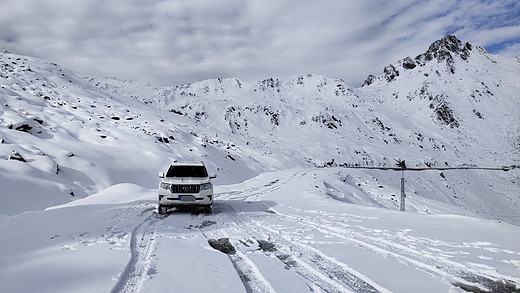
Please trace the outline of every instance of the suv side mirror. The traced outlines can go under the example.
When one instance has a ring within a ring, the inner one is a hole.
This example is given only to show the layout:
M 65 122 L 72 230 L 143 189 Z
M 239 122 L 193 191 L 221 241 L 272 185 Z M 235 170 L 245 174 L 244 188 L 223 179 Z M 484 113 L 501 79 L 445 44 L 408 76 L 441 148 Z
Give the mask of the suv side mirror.
M 159 172 L 158 174 L 159 178 L 165 178 L 165 173 L 163 172 Z
M 216 173 L 210 173 L 209 178 L 212 179 L 217 177 Z

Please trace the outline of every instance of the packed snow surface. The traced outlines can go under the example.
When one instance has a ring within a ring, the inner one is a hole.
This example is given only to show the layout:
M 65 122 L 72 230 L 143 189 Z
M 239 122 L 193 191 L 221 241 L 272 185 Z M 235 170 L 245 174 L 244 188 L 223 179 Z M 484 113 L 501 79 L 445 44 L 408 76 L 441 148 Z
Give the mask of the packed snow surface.
M 351 88 L 341 80 L 308 74 L 286 81 L 270 79 L 252 83 L 233 79 L 218 79 L 169 87 L 160 87 L 109 78 L 82 77 L 57 65 L 30 57 L 4 52 L 0 56 L 0 292 L 520 292 L 520 115 L 520 60 L 495 56 L 450 35 L 432 44 L 424 54 L 386 66 L 380 76 L 369 76 L 362 88 Z M 212 214 L 197 209 L 175 210 L 163 216 L 157 213 L 158 172 L 164 172 L 173 160 L 201 161 L 219 176 L 214 180 L 215 200 Z M 358 168 L 363 167 L 392 168 L 400 165 L 427 171 L 401 171 Z M 401 212 L 401 179 L 405 179 L 406 211 Z
M 444 213 L 409 213 L 349 203 L 331 197 L 332 186 L 345 184 L 337 176 L 341 169 L 298 169 L 264 174 L 239 184 L 218 186 L 213 214 L 206 214 L 196 210 L 180 211 L 162 216 L 156 213 L 155 190 L 129 184 L 117 185 L 99 193 L 72 203 L 2 219 L 2 257 L 1 276 L 2 292 L 34 291 L 45 292 L 153 292 L 174 290 L 181 292 L 337 292 L 464 292 L 463 288 L 475 292 L 512 292 L 519 284 L 520 252 L 517 247 L 520 234 L 518 226 L 478 217 Z M 231 249 L 221 251 L 211 247 L 211 239 L 227 243 Z

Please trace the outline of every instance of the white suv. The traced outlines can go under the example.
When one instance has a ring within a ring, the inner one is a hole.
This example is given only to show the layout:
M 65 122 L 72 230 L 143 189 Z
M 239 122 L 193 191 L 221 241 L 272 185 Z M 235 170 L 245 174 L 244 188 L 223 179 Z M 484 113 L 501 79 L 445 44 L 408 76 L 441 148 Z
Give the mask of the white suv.
M 171 165 L 166 173 L 160 172 L 159 176 L 162 180 L 159 186 L 158 193 L 158 214 L 166 214 L 169 207 L 200 206 L 204 207 L 206 213 L 212 212 L 213 196 L 213 186 L 209 179 L 216 178 L 216 174 L 212 173 L 208 175 L 207 171 L 203 162 L 179 162 L 175 161 Z

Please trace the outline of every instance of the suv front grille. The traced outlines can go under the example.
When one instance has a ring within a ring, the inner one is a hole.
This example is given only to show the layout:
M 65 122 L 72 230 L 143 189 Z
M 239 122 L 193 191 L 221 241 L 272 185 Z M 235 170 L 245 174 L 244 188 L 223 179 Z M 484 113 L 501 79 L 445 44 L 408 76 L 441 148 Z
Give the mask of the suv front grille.
M 172 185 L 171 188 L 171 192 L 174 193 L 199 193 L 200 191 L 200 185 Z

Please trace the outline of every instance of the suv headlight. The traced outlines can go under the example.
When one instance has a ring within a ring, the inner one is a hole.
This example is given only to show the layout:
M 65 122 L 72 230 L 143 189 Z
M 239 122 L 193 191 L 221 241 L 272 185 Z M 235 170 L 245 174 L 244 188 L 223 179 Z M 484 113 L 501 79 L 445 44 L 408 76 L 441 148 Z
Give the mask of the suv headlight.
M 212 184 L 210 183 L 204 183 L 202 184 L 201 185 L 201 190 L 206 190 L 212 188 Z
M 171 186 L 171 184 L 163 182 L 160 183 L 160 188 L 162 189 L 169 190 Z

